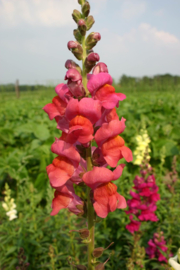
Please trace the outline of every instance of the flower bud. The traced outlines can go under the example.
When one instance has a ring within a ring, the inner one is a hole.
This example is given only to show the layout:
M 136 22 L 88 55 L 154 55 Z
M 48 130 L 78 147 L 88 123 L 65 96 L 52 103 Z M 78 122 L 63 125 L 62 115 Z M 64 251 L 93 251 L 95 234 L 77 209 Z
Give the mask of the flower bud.
M 95 268 L 95 270 L 104 270 L 105 268 L 104 269 L 104 265 L 105 264 L 102 263 L 98 264 Z
M 73 32 L 75 38 L 81 45 L 82 43 L 82 36 L 79 30 L 77 29 L 76 28 Z
M 91 29 L 91 28 L 95 22 L 94 17 L 90 15 L 91 16 L 88 16 L 87 20 L 86 18 L 86 23 L 87 31 Z
M 104 249 L 105 248 L 100 247 L 95 249 L 94 250 L 92 254 L 93 254 L 93 257 L 98 258 L 102 256 Z
M 78 22 L 81 18 L 81 13 L 79 11 L 75 9 L 76 10 L 73 10 L 72 16 L 75 22 L 78 23 Z
M 87 56 L 87 57 L 85 61 L 85 65 L 86 71 L 88 74 L 94 66 L 95 66 L 96 62 L 100 60 L 100 58 L 98 54 L 93 52 L 91 53 Z
M 92 32 L 91 35 L 90 33 L 86 40 L 86 48 L 87 50 L 91 50 L 97 43 L 99 40 L 100 42 L 101 36 L 100 34 L 96 32 Z
M 83 5 L 85 0 L 78 0 L 78 3 L 81 5 Z
M 78 42 L 74 41 L 69 41 L 68 44 L 68 49 L 71 50 L 71 51 L 78 60 L 82 60 L 83 56 L 83 50 L 81 46 Z
M 86 22 L 82 19 L 81 18 L 78 22 L 78 27 L 79 31 L 82 36 L 85 36 L 86 32 L 86 28 L 87 30 L 86 26 Z
M 92 253 L 92 254 L 94 258 L 98 258 L 102 256 L 103 252 L 109 248 L 113 243 L 114 245 L 114 242 L 112 242 L 108 247 L 104 249 L 105 248 L 99 247 L 100 248 L 95 248 Z
M 93 74 L 104 73 L 108 73 L 108 69 L 106 64 L 101 62 L 100 62 L 97 64 L 96 65 L 93 70 Z
M 109 260 L 109 258 L 103 263 L 98 264 L 95 268 L 95 270 L 104 270 L 105 269 L 105 265 Z
M 78 64 L 77 64 L 72 60 L 67 60 L 65 64 L 65 66 L 68 70 L 71 69 L 76 69 L 81 75 L 81 69 Z
M 86 1 L 82 7 L 82 12 L 85 17 L 88 17 L 90 10 L 90 6 L 89 2 Z

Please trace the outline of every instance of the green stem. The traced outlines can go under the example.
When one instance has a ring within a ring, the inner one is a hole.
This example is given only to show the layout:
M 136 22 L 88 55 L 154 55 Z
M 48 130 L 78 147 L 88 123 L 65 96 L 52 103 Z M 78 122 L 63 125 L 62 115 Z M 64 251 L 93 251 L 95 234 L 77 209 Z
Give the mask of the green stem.
M 94 228 L 95 230 L 94 221 L 94 210 L 90 197 L 90 192 L 91 190 L 88 186 L 87 188 L 87 211 L 88 225 L 88 229 L 90 233 L 88 247 L 88 270 L 94 270 L 94 267 L 92 263 L 93 257 L 92 258 L 92 253 L 94 249 Z M 87 147 L 86 153 L 87 169 L 88 171 L 92 170 L 91 153 L 91 145 L 88 149 Z
M 93 257 L 92 258 L 92 253 L 94 249 L 94 209 L 91 201 L 90 194 L 91 189 L 88 186 L 87 188 L 87 213 L 88 225 L 88 229 L 90 233 L 89 237 L 88 250 L 88 270 L 94 270 L 94 267 L 92 263 Z M 82 65 L 82 82 L 86 92 L 86 96 L 90 95 L 89 94 L 89 92 L 87 88 L 87 75 L 85 66 L 85 62 L 87 55 L 85 42 L 86 38 L 87 37 L 83 36 L 82 39 L 83 56 Z M 92 170 L 91 153 L 91 144 L 86 150 L 87 172 Z
M 85 89 L 86 95 L 87 97 L 89 94 L 89 92 L 87 88 L 87 75 L 85 67 L 85 62 L 87 55 L 85 42 L 86 38 L 84 35 L 82 38 L 83 57 L 82 64 L 82 82 Z

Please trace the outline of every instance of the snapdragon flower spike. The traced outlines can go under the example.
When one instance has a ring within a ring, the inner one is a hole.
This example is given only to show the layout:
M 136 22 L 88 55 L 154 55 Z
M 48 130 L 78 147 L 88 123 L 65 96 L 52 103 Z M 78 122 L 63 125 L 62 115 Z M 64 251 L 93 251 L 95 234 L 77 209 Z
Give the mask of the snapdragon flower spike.
M 60 187 L 57 187 L 55 192 L 54 195 L 55 196 L 52 202 L 52 210 L 51 215 L 53 216 L 57 214 L 60 210 L 64 208 L 68 208 L 70 212 L 71 212 L 77 215 L 81 213 L 81 209 L 80 211 L 77 207 L 77 205 L 83 205 L 83 203 L 81 199 L 76 195 L 73 187 L 73 183 L 70 181 L 69 180 L 66 184 Z
M 49 179 L 50 179 L 50 183 L 53 188 L 56 188 L 64 185 L 73 175 L 75 171 L 75 170 L 79 165 L 80 160 L 80 156 L 78 152 L 76 150 L 74 146 L 63 141 L 58 139 L 56 139 L 56 141 L 52 144 L 51 149 L 52 152 L 58 155 L 53 161 L 52 164 L 48 165 L 46 168 Z
M 93 166 L 93 170 L 88 172 L 83 175 L 83 180 L 87 186 L 89 186 L 93 191 L 93 195 L 94 201 L 93 205 L 97 215 L 102 218 L 104 218 L 109 214 L 107 213 L 115 211 L 117 208 L 121 209 L 126 207 L 126 201 L 124 197 L 117 193 L 117 186 L 111 182 L 115 180 L 116 180 L 121 176 L 123 169 L 125 165 L 121 163 L 113 172 L 106 168 L 94 167 Z
M 111 167 L 116 167 L 119 160 L 124 157 L 127 162 L 129 162 L 133 159 L 131 150 L 123 144 L 125 144 L 125 143 L 123 139 L 118 134 L 122 133 L 124 131 L 125 127 L 125 123 L 126 119 L 122 118 L 121 121 L 114 120 L 109 122 L 110 123 L 104 123 L 98 130 L 95 135 L 95 140 L 97 144 L 101 150 L 105 160 Z
M 140 222 L 144 221 L 148 221 L 157 222 L 158 220 L 157 216 L 156 216 L 155 212 L 157 208 L 156 203 L 160 198 L 159 194 L 158 193 L 158 187 L 156 186 L 155 179 L 154 175 L 147 175 L 146 177 L 147 172 L 143 171 L 141 171 L 141 178 L 140 176 L 136 176 L 134 180 L 134 182 L 135 186 L 133 187 L 136 191 L 137 192 L 130 191 L 131 199 L 127 201 L 128 207 L 129 205 L 129 210 L 125 212 L 131 216 L 129 217 L 131 222 L 126 227 L 126 229 L 133 233 L 133 226 L 134 222 L 137 223 L 133 218 L 133 214 Z
M 107 109 L 112 109 L 119 106 L 119 101 L 121 101 L 125 99 L 126 97 L 124 94 L 120 93 L 115 93 L 115 89 L 112 85 L 112 77 L 107 73 L 100 73 L 96 74 L 93 74 L 91 75 L 87 85 L 89 91 L 94 98 L 100 100 L 103 107 Z

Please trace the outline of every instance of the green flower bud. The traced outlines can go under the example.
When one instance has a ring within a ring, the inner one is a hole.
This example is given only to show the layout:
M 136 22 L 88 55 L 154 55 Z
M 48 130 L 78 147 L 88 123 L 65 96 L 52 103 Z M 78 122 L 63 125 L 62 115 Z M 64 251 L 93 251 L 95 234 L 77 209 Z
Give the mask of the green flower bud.
M 91 28 L 95 22 L 94 18 L 92 17 L 94 16 L 89 15 L 91 16 L 88 16 L 87 20 L 86 18 L 86 23 L 87 31 L 91 29 Z
M 100 34 L 96 32 L 93 32 L 89 34 L 86 40 L 86 48 L 87 50 L 91 50 L 97 43 L 101 38 L 101 35 Z
M 77 29 L 76 28 L 73 32 L 75 38 L 81 45 L 82 43 L 82 36 L 79 30 Z
M 81 5 L 83 5 L 85 0 L 78 0 L 78 3 Z
M 81 13 L 77 10 L 75 9 L 72 14 L 72 16 L 75 22 L 78 23 L 78 22 L 81 18 Z
M 86 1 L 82 7 L 82 12 L 85 17 L 88 17 L 90 10 L 90 6 L 89 2 Z

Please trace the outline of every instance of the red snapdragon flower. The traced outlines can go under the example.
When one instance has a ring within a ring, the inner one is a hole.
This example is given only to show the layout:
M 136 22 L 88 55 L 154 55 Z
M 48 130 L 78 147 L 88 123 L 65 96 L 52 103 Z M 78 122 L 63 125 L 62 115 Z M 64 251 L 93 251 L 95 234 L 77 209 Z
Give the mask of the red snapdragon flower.
M 83 201 L 76 195 L 74 191 L 73 184 L 70 180 L 66 184 L 60 187 L 56 188 L 54 195 L 55 196 L 52 202 L 52 209 L 53 209 L 51 213 L 52 216 L 57 214 L 60 210 L 64 208 L 68 208 L 69 210 L 70 211 L 77 215 L 78 214 L 82 213 L 81 212 L 77 207 L 77 205 L 83 205 Z
M 62 186 L 72 177 L 74 173 L 76 168 L 78 168 L 80 160 L 80 156 L 74 146 L 63 141 L 58 139 L 56 139 L 56 141 L 52 144 L 51 149 L 52 152 L 57 154 L 58 156 L 53 160 L 52 164 L 48 165 L 46 168 L 48 176 L 49 177 L 51 186 L 55 188 Z
M 93 167 L 93 170 L 88 172 L 83 175 L 83 180 L 87 186 L 89 186 L 93 191 L 93 197 L 94 201 L 93 205 L 97 215 L 102 218 L 104 218 L 109 214 L 107 213 L 112 212 L 114 211 L 118 208 L 125 208 L 126 206 L 126 201 L 124 197 L 117 193 L 117 187 L 112 181 L 116 180 L 121 176 L 123 169 L 125 165 L 121 163 L 113 172 L 105 168 Z
M 124 157 L 125 158 L 127 162 L 129 162 L 133 159 L 131 150 L 127 147 L 125 145 L 124 139 L 117 134 L 119 134 L 123 132 L 125 128 L 125 123 L 126 119 L 122 118 L 121 121 L 114 120 L 109 122 L 110 123 L 104 123 L 98 130 L 95 135 L 95 140 L 101 150 L 105 160 L 112 167 L 116 167 L 119 160 L 123 158 Z

